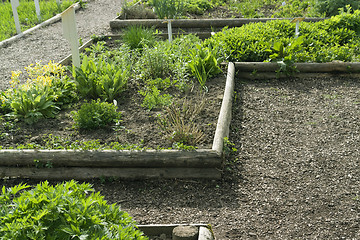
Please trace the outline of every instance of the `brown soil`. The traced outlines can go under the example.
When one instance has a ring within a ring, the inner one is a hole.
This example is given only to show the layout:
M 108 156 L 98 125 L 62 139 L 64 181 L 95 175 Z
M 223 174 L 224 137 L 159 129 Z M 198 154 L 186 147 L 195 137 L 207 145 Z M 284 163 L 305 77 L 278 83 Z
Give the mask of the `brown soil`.
M 158 122 L 159 114 L 164 117 L 167 113 L 166 108 L 157 109 L 150 111 L 141 105 L 144 97 L 138 93 L 139 89 L 139 85 L 131 82 L 126 90 L 122 99 L 118 99 L 118 109 L 121 113 L 121 119 L 120 126 L 113 125 L 103 129 L 87 130 L 79 130 L 74 127 L 74 122 L 71 111 L 78 111 L 81 104 L 72 105 L 63 111 L 54 119 L 42 119 L 38 122 L 32 125 L 21 122 L 4 124 L 0 124 L 0 145 L 4 148 L 15 148 L 20 145 L 25 146 L 35 146 L 35 148 L 48 148 L 50 142 L 55 140 L 54 137 L 58 137 L 55 142 L 60 146 L 67 147 L 69 143 L 97 140 L 102 144 L 109 145 L 113 142 L 118 142 L 124 145 L 136 145 L 142 148 L 158 149 L 159 148 L 171 148 L 173 143 L 167 133 L 162 131 Z M 211 79 L 207 82 L 208 92 L 201 91 L 199 84 L 195 85 L 186 93 L 176 91 L 172 94 L 174 106 L 177 105 L 182 109 L 183 104 L 192 105 L 204 102 L 200 112 L 192 117 L 198 130 L 204 134 L 203 139 L 195 146 L 199 148 L 211 149 L 222 99 L 225 84 L 226 76 L 221 74 L 215 78 Z M 56 144 L 51 144 L 51 147 L 56 147 Z M 49 137 L 50 133 L 53 137 Z
M 360 77 L 345 75 L 326 75 L 307 78 L 292 78 L 280 80 L 257 81 L 237 80 L 230 139 L 239 150 L 226 159 L 223 178 L 219 180 L 157 180 L 135 181 L 111 180 L 104 182 L 97 179 L 91 181 L 96 190 L 100 191 L 110 203 L 119 203 L 139 224 L 198 223 L 208 223 L 212 225 L 217 239 L 356 239 L 360 238 L 359 219 L 360 203 L 358 199 L 360 182 L 359 162 L 360 132 L 359 118 L 360 114 Z M 7 180 L 2 183 L 10 186 L 23 180 Z

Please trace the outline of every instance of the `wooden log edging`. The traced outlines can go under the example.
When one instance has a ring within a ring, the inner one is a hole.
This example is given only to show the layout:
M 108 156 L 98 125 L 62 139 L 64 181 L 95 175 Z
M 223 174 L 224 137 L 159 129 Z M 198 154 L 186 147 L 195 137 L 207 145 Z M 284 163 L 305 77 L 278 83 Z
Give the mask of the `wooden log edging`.
M 173 229 L 179 226 L 194 226 L 198 228 L 199 229 L 199 233 L 198 240 L 213 240 L 215 239 L 212 232 L 206 224 L 150 224 L 148 225 L 137 225 L 138 228 L 147 236 L 158 236 L 162 234 L 166 234 L 166 236 L 171 236 L 172 234 Z
M 256 22 L 264 22 L 276 20 L 291 20 L 291 18 L 230 18 L 226 19 L 176 19 L 172 20 L 172 28 L 180 28 L 184 29 L 191 28 L 222 28 L 226 26 L 231 27 L 239 27 L 245 24 Z M 135 19 L 123 20 L 116 18 L 110 22 L 110 28 L 114 30 L 118 30 L 124 28 L 135 25 L 140 25 L 148 27 L 163 28 L 167 28 L 167 24 L 164 20 L 160 19 Z M 315 22 L 324 20 L 326 18 L 305 18 L 304 22 L 305 21 L 310 22 Z
M 224 138 L 229 136 L 229 129 L 231 118 L 232 104 L 232 100 L 234 92 L 234 82 L 235 70 L 235 66 L 231 61 L 228 65 L 228 70 L 227 77 L 224 94 L 221 108 L 215 133 L 212 149 L 220 154 L 223 152 Z
M 78 167 L 101 168 L 139 168 L 143 167 L 156 168 L 182 168 L 186 167 L 193 168 L 221 168 L 221 162 L 219 159 L 219 155 L 216 151 L 208 149 L 198 149 L 194 151 L 164 150 L 157 150 L 135 151 L 125 150 L 121 151 L 113 150 L 105 150 L 99 151 L 93 150 L 89 151 L 71 150 L 22 150 L 9 149 L 0 151 L 0 166 L 7 167 L 34 167 L 36 162 L 43 165 L 50 163 L 52 167 Z
M 360 62 L 340 62 L 342 61 L 337 62 L 333 62 L 321 63 L 295 63 L 294 65 L 297 71 L 305 73 L 356 73 L 360 72 Z M 278 63 L 268 62 L 234 62 L 236 70 L 243 72 L 275 72 L 280 69 Z

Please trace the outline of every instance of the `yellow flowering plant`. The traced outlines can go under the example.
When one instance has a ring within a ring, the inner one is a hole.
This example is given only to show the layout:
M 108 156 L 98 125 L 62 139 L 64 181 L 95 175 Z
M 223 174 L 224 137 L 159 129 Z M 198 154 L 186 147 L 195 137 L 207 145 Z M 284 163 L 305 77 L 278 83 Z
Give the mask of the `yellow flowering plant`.
M 42 118 L 54 117 L 60 108 L 61 104 L 72 102 L 76 96 L 75 92 L 76 88 L 75 84 L 71 80 L 65 73 L 65 67 L 51 61 L 46 66 L 39 63 L 25 67 L 28 78 L 26 82 L 22 84 L 21 77 L 22 71 L 13 71 L 10 84 L 11 84 L 11 88 L 1 93 L 0 97 L 3 110 L 9 113 L 8 115 L 16 117 L 18 119 L 24 119 L 24 121 L 31 124 Z

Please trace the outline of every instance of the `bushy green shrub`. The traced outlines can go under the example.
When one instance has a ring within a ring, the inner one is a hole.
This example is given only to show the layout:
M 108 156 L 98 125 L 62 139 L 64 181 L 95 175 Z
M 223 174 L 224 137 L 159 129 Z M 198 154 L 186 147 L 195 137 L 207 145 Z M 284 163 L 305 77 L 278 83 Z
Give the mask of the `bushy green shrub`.
M 316 0 L 315 6 L 314 6 L 317 12 L 322 13 L 327 17 L 334 16 L 338 14 L 339 13 L 339 9 L 341 8 L 345 9 L 347 5 L 348 6 L 355 10 L 360 9 L 360 2 L 357 0 Z
M 95 129 L 99 128 L 106 127 L 119 121 L 121 117 L 121 113 L 117 111 L 117 105 L 105 102 L 101 102 L 98 98 L 98 100 L 93 100 L 89 103 L 84 103 L 77 112 L 73 112 L 73 116 L 75 123 L 75 127 L 82 129 Z
M 185 0 L 184 3 L 184 11 L 191 14 L 196 14 L 200 15 L 204 14 L 205 11 L 211 9 L 212 7 L 212 5 L 210 1 L 206 0 Z
M 148 239 L 137 228 L 132 218 L 115 204 L 109 205 L 100 194 L 95 192 L 91 185 L 85 183 L 80 184 L 73 180 L 52 186 L 46 181 L 39 184 L 31 190 L 26 190 L 29 186 L 22 184 L 6 189 L 4 185 L 0 197 L 0 239 L 10 239 L 14 240 L 33 239 L 39 240 L 44 239 L 60 240 L 81 239 L 101 239 L 105 240 L 122 239 L 131 239 L 144 240 Z
M 360 11 L 358 10 L 352 14 L 348 12 L 343 12 L 339 15 L 323 21 L 314 23 L 310 22 L 302 22 L 300 25 L 300 35 L 303 39 L 300 48 L 289 48 L 288 54 L 298 62 L 324 62 L 336 60 L 345 61 L 357 61 L 360 52 L 359 48 L 360 40 Z M 218 46 L 222 48 L 223 57 L 231 61 L 250 62 L 259 62 L 272 60 L 270 56 L 277 52 L 273 44 L 280 44 L 284 46 L 289 46 L 295 40 L 295 23 L 285 20 L 275 20 L 264 23 L 254 23 L 245 25 L 239 28 L 225 29 L 211 38 L 205 41 L 204 45 L 209 44 L 212 46 Z
M 170 105 L 172 101 L 172 96 L 168 94 L 161 94 L 160 90 L 155 86 L 150 87 L 152 88 L 148 88 L 144 91 L 139 91 L 139 92 L 144 98 L 142 105 L 142 107 L 144 107 L 148 109 L 149 110 L 151 110 L 155 108 L 159 108 Z

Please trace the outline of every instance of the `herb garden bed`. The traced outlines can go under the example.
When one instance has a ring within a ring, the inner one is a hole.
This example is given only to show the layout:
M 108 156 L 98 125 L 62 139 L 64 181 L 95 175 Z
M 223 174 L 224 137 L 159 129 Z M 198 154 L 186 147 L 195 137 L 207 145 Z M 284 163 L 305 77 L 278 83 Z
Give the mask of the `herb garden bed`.
M 23 124 L 24 129 L 29 128 L 39 131 L 21 132 L 22 135 L 30 134 L 25 141 L 27 145 L 22 149 L 6 149 L 0 150 L 0 177 L 15 177 L 39 179 L 86 179 L 100 177 L 112 177 L 138 179 L 143 178 L 207 178 L 216 179 L 221 177 L 223 142 L 228 133 L 231 116 L 231 106 L 234 83 L 234 66 L 230 63 L 227 75 L 218 77 L 209 82 L 207 96 L 205 98 L 208 104 L 205 111 L 212 110 L 201 117 L 207 126 L 205 142 L 199 148 L 192 151 L 185 151 L 162 149 L 149 150 L 153 141 L 162 141 L 160 134 L 151 132 L 160 131 L 156 124 L 156 118 L 157 112 L 147 112 L 139 103 L 140 99 L 134 99 L 135 93 L 125 96 L 130 98 L 121 100 L 128 103 L 128 107 L 123 108 L 125 115 L 139 111 L 145 113 L 144 117 L 139 114 L 128 120 L 124 119 L 125 129 L 120 130 L 125 136 L 121 139 L 134 145 L 140 141 L 146 141 L 145 145 L 126 150 L 85 150 L 81 146 L 79 150 L 63 149 L 48 150 L 36 147 L 39 142 L 49 141 L 56 142 L 57 138 L 50 139 L 53 133 L 66 138 L 65 134 L 72 135 L 74 130 L 66 126 L 69 110 L 62 114 L 60 118 L 55 120 L 47 119 L 43 120 L 32 127 Z M 100 138 L 110 141 L 114 139 L 109 131 L 100 130 L 83 133 L 90 137 L 78 141 Z M 143 134 L 144 139 L 132 132 L 131 123 Z M 193 101 L 201 101 L 202 96 L 197 93 L 192 94 L 199 99 Z M 71 57 L 63 59 L 62 64 L 68 63 Z M 82 49 L 90 45 L 91 41 L 83 45 Z M 87 136 L 80 133 L 79 138 Z M 34 149 L 25 149 L 32 145 Z M 152 127 L 145 122 L 152 122 Z M 119 135 L 115 138 L 119 141 Z M 62 131 L 66 129 L 71 131 Z

